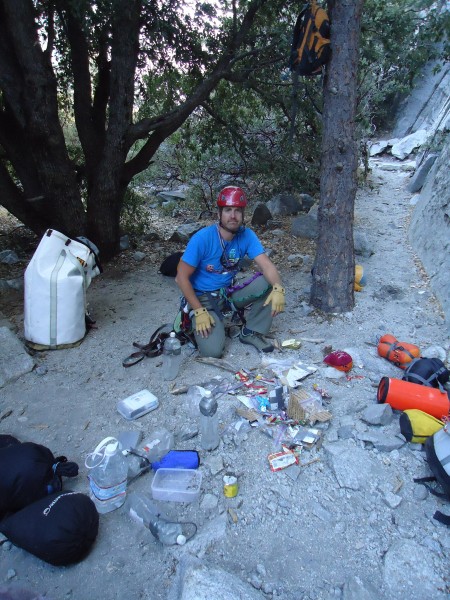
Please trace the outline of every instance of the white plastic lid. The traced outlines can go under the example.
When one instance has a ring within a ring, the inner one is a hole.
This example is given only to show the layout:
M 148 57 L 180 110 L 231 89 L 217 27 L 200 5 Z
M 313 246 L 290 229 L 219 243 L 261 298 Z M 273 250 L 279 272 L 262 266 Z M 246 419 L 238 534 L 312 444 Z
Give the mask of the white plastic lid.
M 175 338 L 176 336 L 175 332 L 172 331 L 170 334 L 171 339 L 172 338 Z
M 203 397 L 210 398 L 212 396 L 212 392 L 209 390 L 205 390 L 204 394 L 203 392 Z
M 187 540 L 186 541 L 186 536 L 185 536 L 181 534 L 179 536 L 178 534 L 176 541 L 178 545 L 183 545 L 185 544 Z

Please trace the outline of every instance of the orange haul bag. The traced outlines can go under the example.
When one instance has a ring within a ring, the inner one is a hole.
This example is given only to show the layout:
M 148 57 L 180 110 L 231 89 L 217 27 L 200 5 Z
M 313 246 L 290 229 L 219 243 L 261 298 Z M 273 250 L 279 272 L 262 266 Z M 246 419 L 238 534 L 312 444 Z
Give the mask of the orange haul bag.
M 382 377 L 379 384 L 377 392 L 377 399 L 378 403 L 388 403 L 393 409 L 403 411 L 410 409 L 418 409 L 440 420 L 448 417 L 450 410 L 450 400 L 447 392 L 438 389 L 386 377 Z

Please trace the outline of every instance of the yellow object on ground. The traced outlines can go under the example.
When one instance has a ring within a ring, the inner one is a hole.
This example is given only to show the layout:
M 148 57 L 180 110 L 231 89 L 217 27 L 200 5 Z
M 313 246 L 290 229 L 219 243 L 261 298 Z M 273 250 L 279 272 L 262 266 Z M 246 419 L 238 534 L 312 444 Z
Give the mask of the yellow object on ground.
M 354 290 L 357 291 L 362 291 L 363 288 L 366 283 L 363 266 L 359 265 L 355 265 L 355 273 Z
M 282 348 L 296 349 L 300 348 L 301 344 L 301 342 L 297 340 L 292 338 L 293 339 L 284 340 L 281 344 Z

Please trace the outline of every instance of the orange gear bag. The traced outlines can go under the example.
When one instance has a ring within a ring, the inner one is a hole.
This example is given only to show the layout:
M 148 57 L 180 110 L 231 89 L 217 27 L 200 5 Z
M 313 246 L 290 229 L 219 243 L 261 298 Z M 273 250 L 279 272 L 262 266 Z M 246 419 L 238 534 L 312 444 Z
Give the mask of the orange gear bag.
M 387 334 L 380 337 L 377 348 L 378 353 L 381 357 L 385 358 L 400 368 L 405 369 L 409 364 L 413 360 L 420 357 L 420 351 L 419 347 L 413 344 L 399 341 L 391 334 Z

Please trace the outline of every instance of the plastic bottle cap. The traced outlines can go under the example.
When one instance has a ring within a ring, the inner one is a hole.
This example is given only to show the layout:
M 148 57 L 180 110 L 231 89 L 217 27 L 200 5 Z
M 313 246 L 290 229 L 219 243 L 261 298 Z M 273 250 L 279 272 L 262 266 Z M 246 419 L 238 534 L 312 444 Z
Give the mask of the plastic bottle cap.
M 183 545 L 185 544 L 187 540 L 186 541 L 186 536 L 185 536 L 181 534 L 179 536 L 178 534 L 176 541 L 178 545 Z
M 205 390 L 204 394 L 203 395 L 204 397 L 209 398 L 212 396 L 212 392 L 209 390 Z
M 172 338 L 175 338 L 175 332 L 172 331 L 170 334 L 171 339 Z
M 113 443 L 106 445 L 105 450 L 105 456 L 111 456 L 115 454 L 119 446 L 119 442 L 114 442 L 116 443 Z
M 218 404 L 216 398 L 211 395 L 211 393 L 207 396 L 203 396 L 199 403 L 199 407 L 201 414 L 207 417 L 212 417 L 216 413 L 218 408 Z

